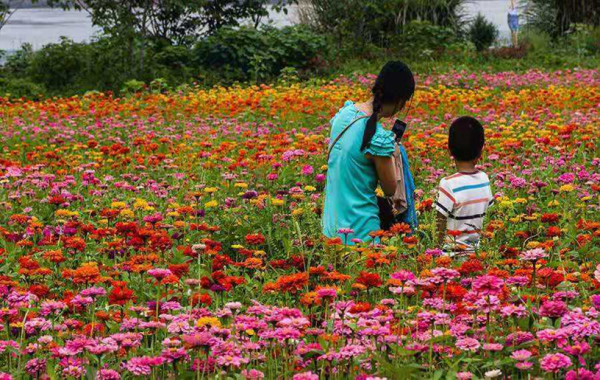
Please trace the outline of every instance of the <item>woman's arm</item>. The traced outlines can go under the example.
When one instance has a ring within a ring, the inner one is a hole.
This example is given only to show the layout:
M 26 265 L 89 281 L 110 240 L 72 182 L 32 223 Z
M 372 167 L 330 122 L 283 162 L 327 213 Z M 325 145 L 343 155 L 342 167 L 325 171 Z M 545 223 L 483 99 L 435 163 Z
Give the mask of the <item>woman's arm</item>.
M 397 183 L 395 173 L 395 167 L 394 162 L 392 157 L 375 156 L 368 154 L 367 158 L 371 159 L 374 163 L 380 183 L 382 189 L 385 195 L 389 197 L 394 195 L 396 191 Z

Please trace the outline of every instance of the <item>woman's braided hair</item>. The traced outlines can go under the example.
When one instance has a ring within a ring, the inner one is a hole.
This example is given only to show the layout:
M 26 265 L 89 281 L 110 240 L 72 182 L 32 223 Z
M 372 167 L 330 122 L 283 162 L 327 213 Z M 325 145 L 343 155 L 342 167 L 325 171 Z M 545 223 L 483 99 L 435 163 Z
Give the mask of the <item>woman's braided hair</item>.
M 382 110 L 384 104 L 397 104 L 401 101 L 409 101 L 415 90 L 415 82 L 414 77 L 409 67 L 401 61 L 389 61 L 384 66 L 378 76 L 372 88 L 373 102 L 373 110 L 372 114 L 367 121 L 363 137 L 363 141 L 361 147 L 362 152 L 369 146 L 376 131 L 377 122 L 379 118 L 379 114 Z

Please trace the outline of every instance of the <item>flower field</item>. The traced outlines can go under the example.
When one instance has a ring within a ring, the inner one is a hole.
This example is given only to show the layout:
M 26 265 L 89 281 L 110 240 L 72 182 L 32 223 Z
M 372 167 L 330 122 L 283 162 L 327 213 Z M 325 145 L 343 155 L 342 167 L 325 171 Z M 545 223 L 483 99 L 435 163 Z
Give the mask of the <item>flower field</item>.
M 418 78 L 418 88 L 409 116 L 405 142 L 416 181 L 420 227 L 412 233 L 405 224 L 377 234 L 381 243 L 347 246 L 342 239 L 323 239 L 320 225 L 329 119 L 346 100 L 367 98 L 372 76 L 359 76 L 322 83 L 229 88 L 162 94 L 146 93 L 124 98 L 98 93 L 67 99 L 54 98 L 38 102 L 0 100 L 1 135 L 0 172 L 0 379 L 136 379 L 192 379 L 196 378 L 267 379 L 541 378 L 600 379 L 600 157 L 597 145 L 600 134 L 600 76 L 597 70 L 569 70 L 560 72 L 490 73 L 457 72 Z M 487 146 L 481 166 L 490 177 L 497 202 L 488 214 L 480 252 L 461 258 L 444 257 L 434 243 L 435 215 L 432 205 L 440 178 L 455 171 L 446 148 L 447 127 L 454 117 L 464 114 L 476 115 L 486 127 Z

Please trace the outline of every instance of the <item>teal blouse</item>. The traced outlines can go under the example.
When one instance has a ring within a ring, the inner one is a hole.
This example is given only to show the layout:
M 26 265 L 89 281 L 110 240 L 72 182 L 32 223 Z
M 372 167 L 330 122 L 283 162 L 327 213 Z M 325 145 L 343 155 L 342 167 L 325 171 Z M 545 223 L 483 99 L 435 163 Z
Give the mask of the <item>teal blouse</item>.
M 340 228 L 351 228 L 354 232 L 348 236 L 348 245 L 352 239 L 370 240 L 369 233 L 380 229 L 379 212 L 375 193 L 378 183 L 377 173 L 373 162 L 364 157 L 366 153 L 376 156 L 392 156 L 395 150 L 394 133 L 383 128 L 378 122 L 377 128 L 370 145 L 364 152 L 360 152 L 367 117 L 356 122 L 346 131 L 333 148 L 329 159 L 326 182 L 324 212 L 322 222 L 324 236 L 331 238 L 339 236 L 344 239 L 345 235 L 338 233 Z M 356 108 L 353 102 L 348 101 L 330 121 L 331 125 L 330 144 L 338 135 L 351 121 L 365 114 Z

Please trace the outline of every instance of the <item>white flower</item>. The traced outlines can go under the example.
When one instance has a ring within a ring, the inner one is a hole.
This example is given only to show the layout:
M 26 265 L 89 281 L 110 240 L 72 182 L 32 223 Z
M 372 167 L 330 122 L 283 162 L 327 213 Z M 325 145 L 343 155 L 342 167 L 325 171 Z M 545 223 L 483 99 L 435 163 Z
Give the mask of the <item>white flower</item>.
M 494 370 L 488 371 L 484 374 L 486 379 L 492 379 L 498 377 L 502 375 L 502 371 L 498 369 L 496 369 Z

